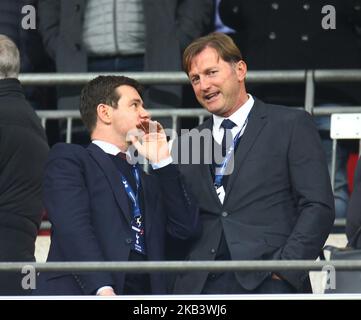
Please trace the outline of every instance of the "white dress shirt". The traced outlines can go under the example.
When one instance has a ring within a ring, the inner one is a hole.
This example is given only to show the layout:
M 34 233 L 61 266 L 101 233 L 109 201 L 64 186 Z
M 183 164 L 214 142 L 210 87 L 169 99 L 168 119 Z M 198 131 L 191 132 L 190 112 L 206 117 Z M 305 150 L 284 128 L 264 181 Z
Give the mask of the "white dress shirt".
M 219 144 L 221 144 L 223 138 L 224 132 L 224 128 L 220 126 L 224 119 L 228 119 L 234 122 L 237 125 L 231 129 L 233 139 L 242 128 L 240 135 L 241 137 L 247 125 L 248 124 L 244 125 L 252 108 L 254 104 L 254 100 L 252 96 L 248 93 L 248 99 L 245 104 L 244 104 L 235 112 L 231 116 L 227 118 L 216 115 L 213 115 L 213 125 L 212 134 L 215 141 Z

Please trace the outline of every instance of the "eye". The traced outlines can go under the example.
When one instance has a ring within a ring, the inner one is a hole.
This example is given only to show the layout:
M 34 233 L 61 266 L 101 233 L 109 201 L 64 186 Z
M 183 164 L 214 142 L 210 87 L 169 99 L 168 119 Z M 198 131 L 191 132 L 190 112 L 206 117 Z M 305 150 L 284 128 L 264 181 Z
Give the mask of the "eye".
M 199 83 L 199 77 L 192 77 L 191 80 L 192 85 L 195 85 Z
M 210 76 L 212 76 L 216 74 L 217 72 L 218 74 L 218 70 L 210 70 L 207 74 Z

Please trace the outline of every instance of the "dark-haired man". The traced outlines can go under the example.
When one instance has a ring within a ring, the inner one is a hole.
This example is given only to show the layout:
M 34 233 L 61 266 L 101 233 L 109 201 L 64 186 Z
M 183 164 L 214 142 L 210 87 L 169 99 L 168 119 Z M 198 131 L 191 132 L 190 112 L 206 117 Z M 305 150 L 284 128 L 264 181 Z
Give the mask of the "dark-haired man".
M 197 209 L 192 203 L 180 179 L 177 168 L 173 163 L 168 150 L 166 136 L 161 126 L 157 124 L 157 130 L 149 131 L 148 127 L 154 124 L 144 107 L 139 84 L 133 79 L 115 76 L 100 76 L 89 82 L 82 91 L 80 110 L 83 121 L 90 133 L 92 142 L 86 149 L 79 145 L 57 144 L 51 149 L 47 164 L 44 185 L 44 200 L 52 226 L 51 243 L 48 261 L 132 261 L 163 260 L 166 233 L 178 239 L 187 239 L 195 235 L 198 229 Z M 76 295 L 80 294 L 97 295 L 166 293 L 166 279 L 164 274 L 126 274 L 121 272 L 65 273 L 41 273 L 37 287 L 37 294 Z M 158 168 L 149 175 L 145 174 L 128 151 L 130 140 L 134 147 L 154 165 Z M 143 128 L 145 132 L 139 137 L 134 133 L 137 128 Z

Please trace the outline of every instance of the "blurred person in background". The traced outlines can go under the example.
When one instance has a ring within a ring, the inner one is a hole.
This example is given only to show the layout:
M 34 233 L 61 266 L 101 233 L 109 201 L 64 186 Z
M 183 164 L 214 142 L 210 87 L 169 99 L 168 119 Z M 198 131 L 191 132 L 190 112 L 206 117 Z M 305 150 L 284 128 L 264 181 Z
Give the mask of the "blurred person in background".
M 20 73 L 32 73 L 55 72 L 54 64 L 45 51 L 41 37 L 38 31 L 38 25 L 36 17 L 37 9 L 37 0 L 2 0 L 0 3 L 0 33 L 9 37 L 19 48 L 21 65 L 20 68 Z M 47 110 L 56 108 L 55 88 L 46 86 L 27 85 L 23 87 L 26 98 L 35 110 Z M 48 120 L 46 124 L 46 131 L 49 143 L 51 145 L 59 140 L 58 125 L 56 120 Z M 31 16 L 30 12 L 35 14 Z
M 35 261 L 34 253 L 35 247 L 35 242 L 41 219 L 43 209 L 41 197 L 41 186 L 44 167 L 48 151 L 47 138 L 39 119 L 25 97 L 21 84 L 17 78 L 20 68 L 20 57 L 18 49 L 13 41 L 6 36 L 0 34 L 0 262 L 6 262 Z M 23 295 L 31 292 L 22 288 L 21 280 L 24 275 L 20 272 L 0 272 L 0 295 Z
M 360 227 L 361 229 L 361 158 L 359 158 L 357 165 L 353 182 L 353 190 L 351 195 L 347 214 L 346 233 L 349 243 L 351 240 L 355 244 L 357 248 L 361 248 L 361 235 L 360 237 L 361 232 Z
M 39 0 L 39 8 L 40 30 L 46 50 L 55 62 L 57 72 L 94 72 L 98 73 L 111 72 L 157 71 L 181 71 L 181 54 L 185 47 L 194 39 L 209 31 L 211 26 L 214 0 L 67 0 Z M 145 93 L 144 98 L 149 108 L 173 108 L 182 106 L 182 85 L 151 85 Z M 58 88 L 58 110 L 77 109 L 79 98 L 80 88 L 75 86 L 66 86 Z M 83 127 L 77 127 L 75 131 L 81 130 L 79 141 L 76 136 L 74 142 L 85 142 Z M 170 126 L 171 121 L 163 122 L 165 128 Z

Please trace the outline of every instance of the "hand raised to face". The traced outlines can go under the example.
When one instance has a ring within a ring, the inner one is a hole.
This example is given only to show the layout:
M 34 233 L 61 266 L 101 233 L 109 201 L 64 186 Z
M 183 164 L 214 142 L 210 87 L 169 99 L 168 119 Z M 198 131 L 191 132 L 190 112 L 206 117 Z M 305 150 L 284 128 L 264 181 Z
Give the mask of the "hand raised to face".
M 137 128 L 143 131 L 144 131 L 145 134 L 154 133 L 159 133 L 164 130 L 163 129 L 160 123 L 156 121 L 154 121 L 147 119 L 142 119 L 138 125 L 137 124 Z
M 139 153 L 153 163 L 158 163 L 162 160 L 167 159 L 170 155 L 168 147 L 167 137 L 163 128 L 160 123 L 156 121 L 152 121 L 148 119 L 143 119 L 137 126 L 138 129 L 144 132 L 144 135 L 138 136 L 130 135 L 130 140 Z

